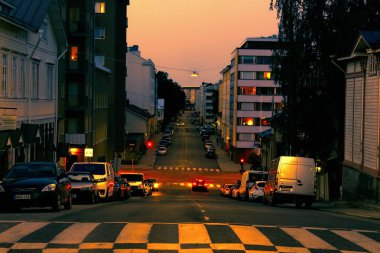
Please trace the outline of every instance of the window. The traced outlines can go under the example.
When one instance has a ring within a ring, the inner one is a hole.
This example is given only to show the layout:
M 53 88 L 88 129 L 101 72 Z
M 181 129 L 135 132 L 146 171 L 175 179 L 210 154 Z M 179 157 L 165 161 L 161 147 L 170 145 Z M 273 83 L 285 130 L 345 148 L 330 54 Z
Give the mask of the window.
M 49 100 L 52 100 L 54 98 L 53 93 L 53 82 L 54 84 L 53 79 L 53 73 L 54 66 L 51 64 L 46 64 L 47 76 L 46 98 Z
M 25 87 L 26 83 L 25 76 L 25 59 L 23 58 L 20 59 L 19 77 L 18 95 L 18 97 L 22 97 L 21 98 L 25 97 Z
M 13 56 L 12 59 L 12 82 L 9 88 L 9 96 L 11 97 L 15 97 L 16 95 L 17 88 L 16 88 L 18 84 L 17 79 L 17 60 L 18 60 L 17 56 Z
M 39 83 L 39 62 L 35 60 L 33 60 L 32 63 L 32 91 L 31 98 L 34 99 L 38 99 Z
M 69 11 L 69 28 L 70 32 L 77 32 L 79 29 L 80 13 L 80 9 L 78 8 L 70 8 Z
M 7 88 L 8 70 L 8 54 L 4 53 L 3 52 L 2 59 L 2 80 L 0 92 L 0 96 L 5 97 L 7 97 Z
M 246 71 L 243 71 L 239 72 L 239 79 L 246 80 L 251 80 L 256 79 L 256 72 Z
M 38 98 L 39 82 L 39 62 L 37 61 L 33 61 L 32 64 L 32 91 L 31 98 L 37 99 Z
M 239 87 L 238 94 L 241 95 L 257 95 L 256 90 L 257 90 L 256 87 Z
M 68 95 L 67 99 L 68 103 L 68 106 L 73 107 L 78 106 L 79 87 L 79 86 L 77 82 L 72 82 L 70 83 L 69 84 L 68 91 Z
M 78 47 L 76 46 L 72 46 L 71 49 L 71 60 L 74 61 L 78 61 Z
M 376 75 L 377 73 L 378 63 L 379 65 L 378 60 L 378 56 L 377 56 L 373 54 L 372 53 L 369 57 L 369 74 L 372 75 Z
M 105 62 L 105 55 L 103 54 L 99 55 L 95 55 L 95 63 L 100 65 L 104 66 Z
M 96 26 L 94 35 L 95 39 L 105 39 L 105 28 L 103 27 L 97 27 Z
M 245 133 L 241 133 L 239 134 L 238 135 L 238 141 L 255 141 L 255 135 L 253 134 Z
M 41 26 L 42 34 L 42 39 L 46 41 L 48 40 L 48 22 L 47 18 L 45 18 Z
M 105 2 L 98 2 L 96 3 L 95 4 L 95 13 L 102 14 L 106 13 L 105 12 Z

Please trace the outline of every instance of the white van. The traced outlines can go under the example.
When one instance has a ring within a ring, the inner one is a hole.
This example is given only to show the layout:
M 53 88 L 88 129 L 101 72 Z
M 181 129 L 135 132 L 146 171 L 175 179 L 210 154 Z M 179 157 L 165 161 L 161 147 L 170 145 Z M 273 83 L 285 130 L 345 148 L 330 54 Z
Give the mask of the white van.
M 108 201 L 109 199 L 113 199 L 114 195 L 114 182 L 115 172 L 111 163 L 105 162 L 75 162 L 71 167 L 70 172 L 88 172 L 92 174 L 97 182 L 98 190 L 99 194 L 99 198 Z
M 242 178 L 241 178 L 238 196 L 241 200 L 248 200 L 249 192 L 249 191 L 256 181 L 266 181 L 268 176 L 268 171 L 262 171 L 252 170 L 250 171 L 246 171 L 242 174 Z
M 316 193 L 316 169 L 315 162 L 313 158 L 286 156 L 280 156 L 272 161 L 269 169 L 268 178 L 264 188 L 264 203 L 269 203 L 274 206 L 277 203 L 295 203 L 298 208 L 304 203 L 307 208 L 310 208 L 315 199 Z

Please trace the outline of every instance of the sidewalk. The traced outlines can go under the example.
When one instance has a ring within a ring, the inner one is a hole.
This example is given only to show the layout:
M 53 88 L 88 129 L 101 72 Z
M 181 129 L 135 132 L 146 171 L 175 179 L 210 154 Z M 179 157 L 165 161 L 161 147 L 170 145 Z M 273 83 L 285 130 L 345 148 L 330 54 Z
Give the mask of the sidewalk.
M 228 171 L 239 172 L 240 168 L 240 164 L 235 163 L 231 161 L 229 152 L 228 152 L 223 149 L 221 141 L 217 141 L 217 135 L 212 135 L 211 138 L 216 151 L 218 164 L 221 171 Z M 248 171 L 248 164 L 246 164 L 244 169 Z

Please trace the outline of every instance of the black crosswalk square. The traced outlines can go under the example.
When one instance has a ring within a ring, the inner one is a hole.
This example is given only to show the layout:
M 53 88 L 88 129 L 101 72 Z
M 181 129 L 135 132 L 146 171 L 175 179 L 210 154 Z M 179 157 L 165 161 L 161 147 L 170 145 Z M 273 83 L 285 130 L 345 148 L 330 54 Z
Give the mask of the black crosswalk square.
M 239 239 L 229 225 L 206 225 L 206 228 L 210 237 L 211 241 L 214 243 L 241 243 L 240 239 Z
M 149 235 L 148 240 L 151 243 L 177 243 L 179 242 L 178 237 L 178 225 L 176 224 L 154 224 L 151 228 Z

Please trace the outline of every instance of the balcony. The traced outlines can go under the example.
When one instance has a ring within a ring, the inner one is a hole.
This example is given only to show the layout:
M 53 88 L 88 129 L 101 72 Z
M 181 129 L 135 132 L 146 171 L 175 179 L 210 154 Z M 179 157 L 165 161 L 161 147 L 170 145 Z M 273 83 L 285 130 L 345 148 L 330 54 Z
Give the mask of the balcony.
M 83 74 L 87 73 L 89 68 L 88 64 L 89 64 L 88 60 L 79 60 L 75 61 L 69 61 L 68 65 L 67 74 Z

